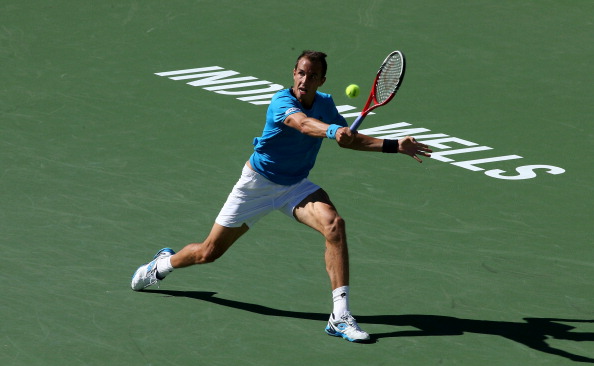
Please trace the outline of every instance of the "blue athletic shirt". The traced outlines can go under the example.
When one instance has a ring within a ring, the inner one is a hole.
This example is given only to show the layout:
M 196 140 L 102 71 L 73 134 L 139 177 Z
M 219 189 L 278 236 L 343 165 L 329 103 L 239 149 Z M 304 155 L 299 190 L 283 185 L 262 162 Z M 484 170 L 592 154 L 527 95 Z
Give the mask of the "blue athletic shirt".
M 317 92 L 311 109 L 305 109 L 293 95 L 290 89 L 284 89 L 274 95 L 269 106 L 266 117 L 266 123 L 261 137 L 254 139 L 254 152 L 249 159 L 254 170 L 276 184 L 285 185 L 291 185 L 297 183 L 308 176 L 310 171 L 313 167 L 323 139 L 305 135 L 296 129 L 284 124 L 285 119 L 293 113 L 302 112 L 327 124 L 336 124 L 347 127 L 347 122 L 338 112 L 331 95 Z

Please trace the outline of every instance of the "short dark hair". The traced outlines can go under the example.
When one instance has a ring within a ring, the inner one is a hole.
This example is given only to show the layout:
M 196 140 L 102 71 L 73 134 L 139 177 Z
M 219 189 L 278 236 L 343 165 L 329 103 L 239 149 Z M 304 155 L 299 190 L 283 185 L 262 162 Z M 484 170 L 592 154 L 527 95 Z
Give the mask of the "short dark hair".
M 323 73 L 322 77 L 325 77 L 327 70 L 327 64 L 326 59 L 327 55 L 325 53 L 316 51 L 309 50 L 305 50 L 298 56 L 295 66 L 296 70 L 300 59 L 304 57 L 308 59 L 312 62 L 317 62 L 321 63 L 322 67 L 322 71 Z

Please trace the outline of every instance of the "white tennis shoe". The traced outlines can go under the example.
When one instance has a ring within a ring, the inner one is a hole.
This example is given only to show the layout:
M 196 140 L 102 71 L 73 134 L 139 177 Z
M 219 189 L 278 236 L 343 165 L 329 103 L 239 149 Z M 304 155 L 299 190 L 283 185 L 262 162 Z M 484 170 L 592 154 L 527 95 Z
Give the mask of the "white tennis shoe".
M 162 278 L 158 278 L 157 273 L 157 267 L 156 263 L 158 259 L 176 254 L 173 250 L 169 248 L 163 248 L 157 252 L 153 258 L 153 260 L 139 267 L 133 275 L 131 282 L 131 288 L 135 291 L 139 291 L 145 288 L 155 284 L 162 280 Z
M 361 329 L 358 325 L 355 319 L 350 312 L 346 312 L 337 320 L 332 312 L 328 324 L 325 329 L 326 333 L 332 336 L 341 337 L 352 342 L 365 342 L 370 340 L 369 334 Z

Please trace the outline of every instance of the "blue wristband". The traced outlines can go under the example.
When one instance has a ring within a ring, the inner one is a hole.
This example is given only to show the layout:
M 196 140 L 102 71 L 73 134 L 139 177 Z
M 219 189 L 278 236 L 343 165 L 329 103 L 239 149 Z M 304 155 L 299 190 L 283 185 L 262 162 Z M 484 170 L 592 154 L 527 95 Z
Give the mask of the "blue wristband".
M 336 139 L 336 133 L 338 129 L 342 127 L 342 126 L 336 124 L 332 124 L 327 128 L 326 135 L 329 139 Z

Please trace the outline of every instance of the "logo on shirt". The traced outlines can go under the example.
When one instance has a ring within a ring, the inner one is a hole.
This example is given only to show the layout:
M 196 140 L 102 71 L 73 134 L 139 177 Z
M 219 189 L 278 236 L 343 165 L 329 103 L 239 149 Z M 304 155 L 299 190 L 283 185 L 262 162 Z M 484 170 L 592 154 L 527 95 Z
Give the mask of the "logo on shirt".
M 287 115 L 298 112 L 302 112 L 301 111 L 299 108 L 293 107 L 291 108 L 290 108 L 285 112 L 285 116 L 289 116 Z

